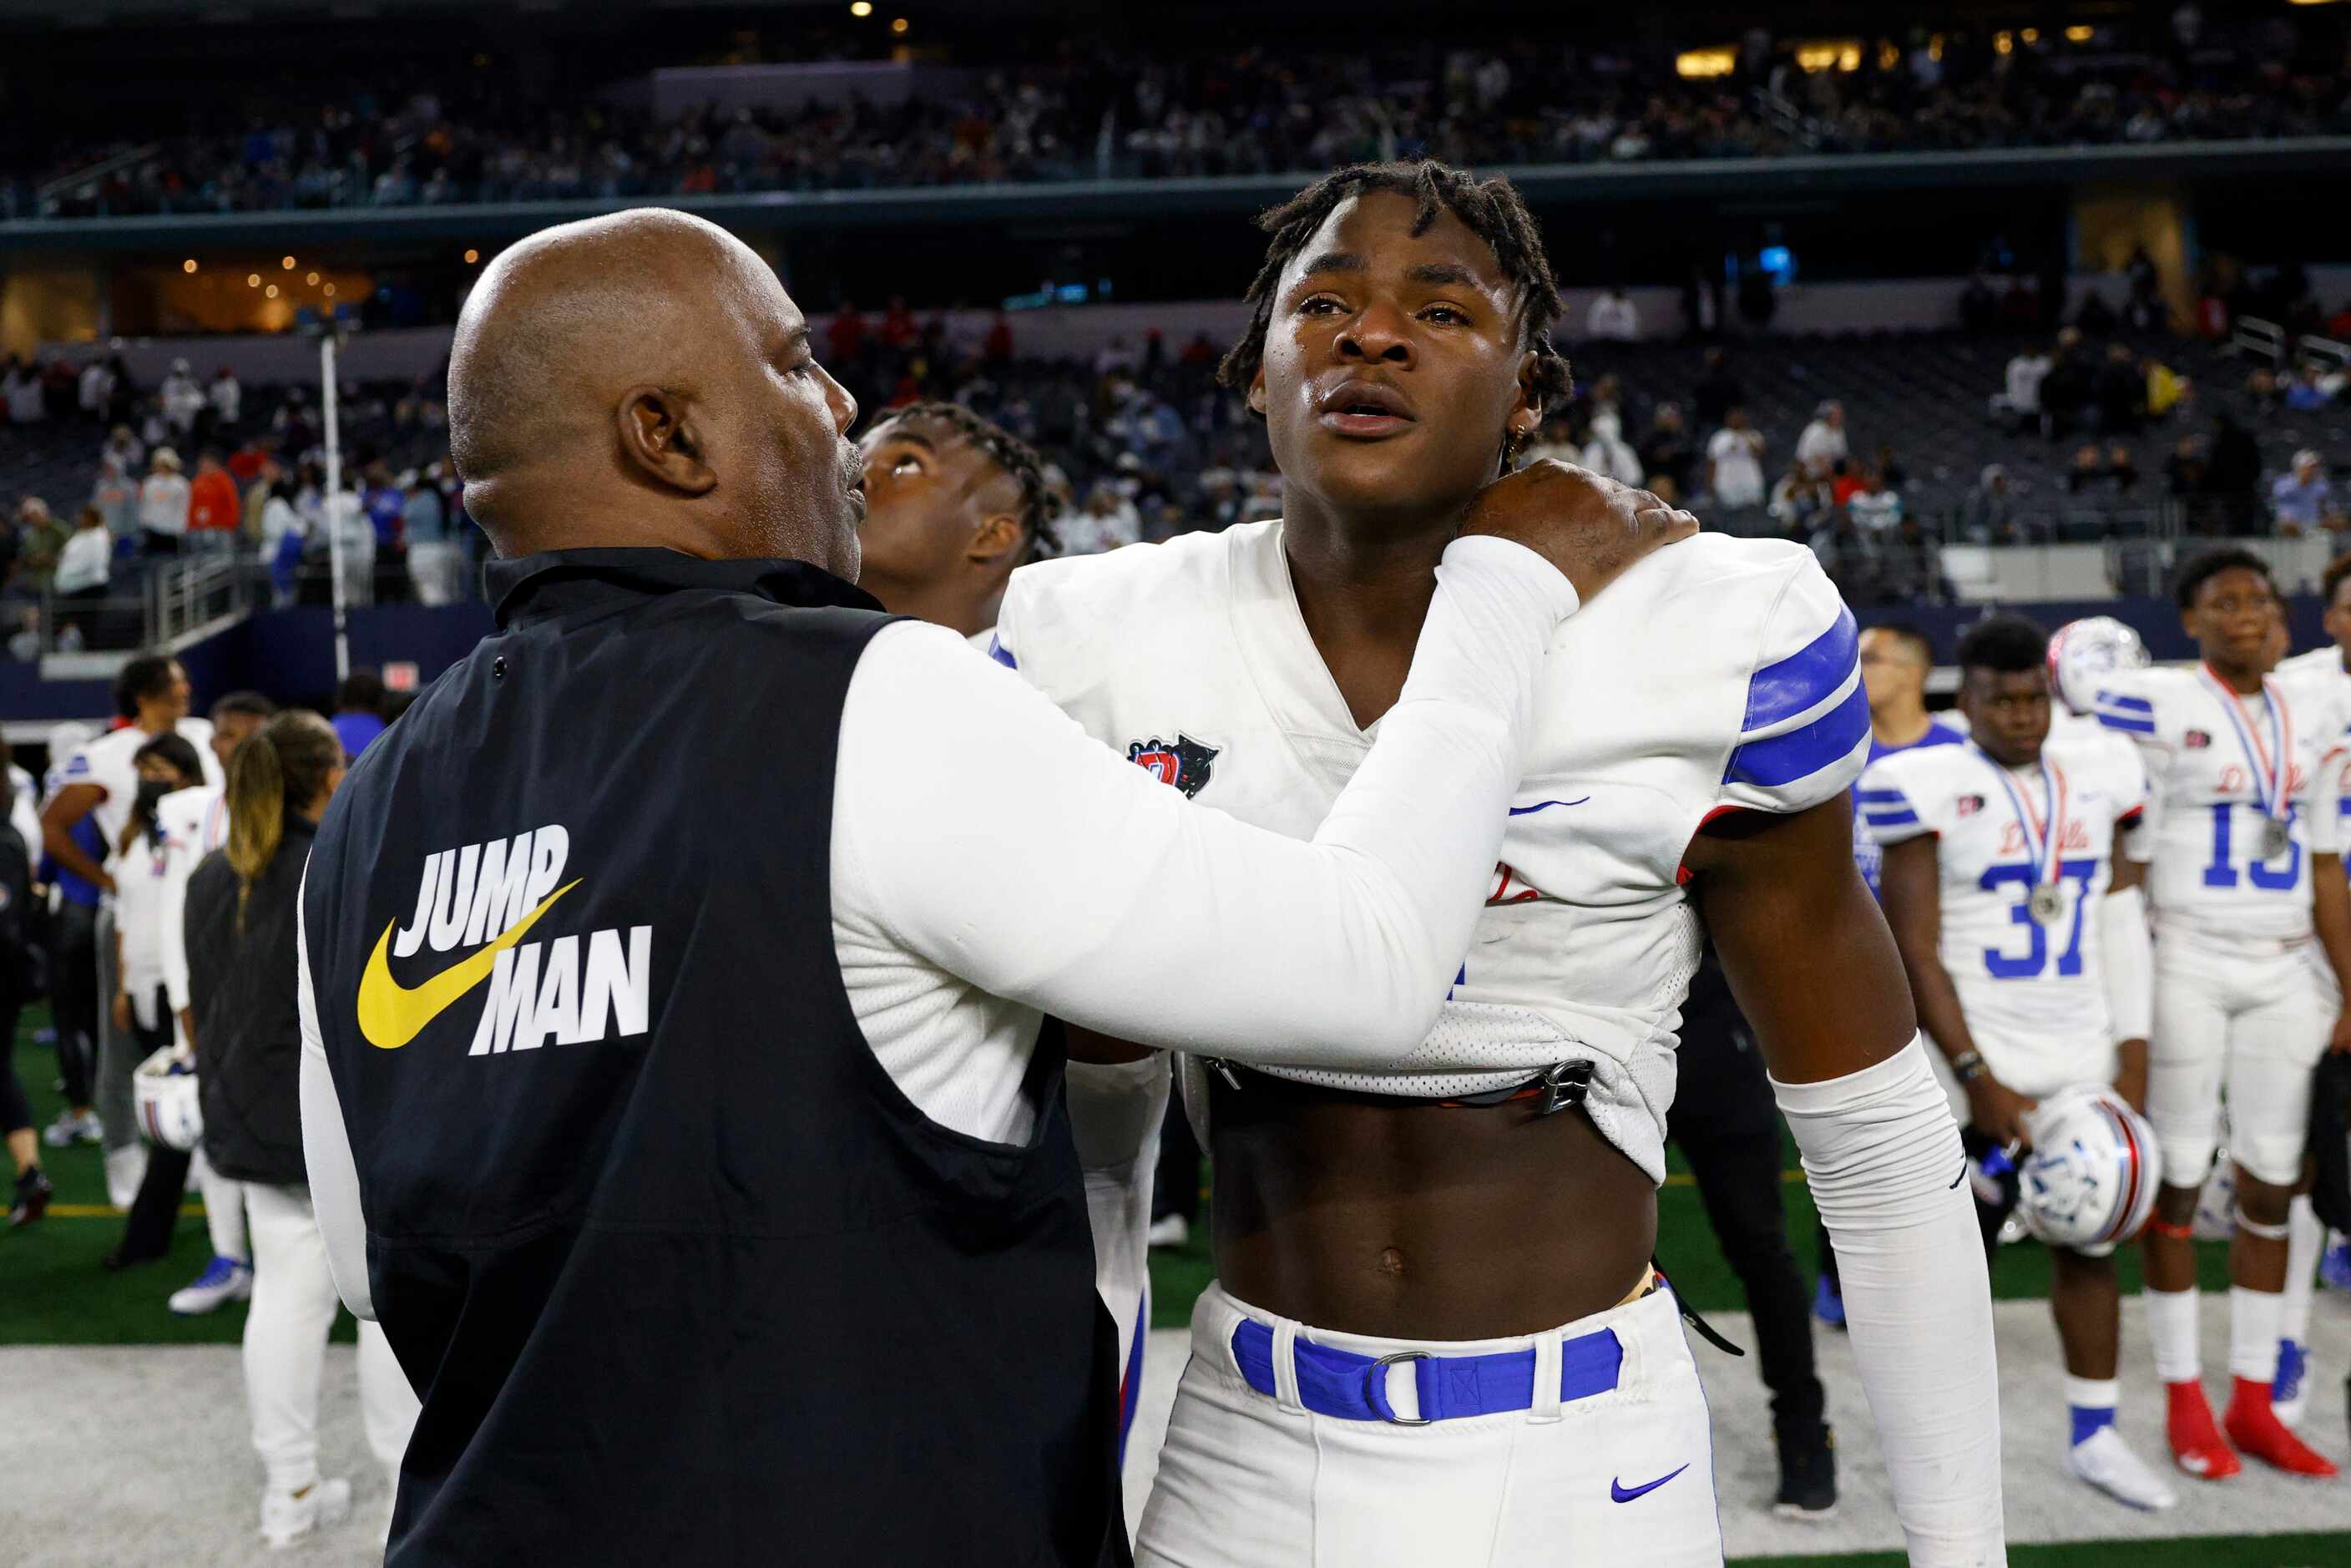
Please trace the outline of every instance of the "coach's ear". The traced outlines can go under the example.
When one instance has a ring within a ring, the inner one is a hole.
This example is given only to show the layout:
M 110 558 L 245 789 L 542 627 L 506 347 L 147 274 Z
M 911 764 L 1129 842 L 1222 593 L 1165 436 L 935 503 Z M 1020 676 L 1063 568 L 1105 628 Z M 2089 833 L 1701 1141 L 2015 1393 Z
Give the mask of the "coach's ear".
M 630 389 L 620 397 L 616 411 L 617 434 L 622 452 L 631 466 L 652 483 L 695 497 L 708 494 L 717 484 L 717 476 L 708 463 L 692 400 L 686 393 L 655 385 L 641 385 Z
M 1248 392 L 1248 404 L 1251 411 L 1262 418 L 1266 413 L 1266 399 L 1264 371 L 1261 362 L 1252 376 Z

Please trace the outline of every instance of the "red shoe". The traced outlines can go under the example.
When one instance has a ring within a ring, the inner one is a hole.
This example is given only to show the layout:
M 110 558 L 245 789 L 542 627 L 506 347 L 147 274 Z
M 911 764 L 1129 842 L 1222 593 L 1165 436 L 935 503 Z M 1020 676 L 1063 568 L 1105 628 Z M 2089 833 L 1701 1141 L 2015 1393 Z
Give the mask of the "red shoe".
M 2332 1479 L 2339 1473 L 2335 1464 L 2307 1446 L 2278 1419 L 2270 1399 L 2269 1385 L 2241 1378 L 2234 1379 L 2234 1388 L 2224 1423 L 2228 1437 L 2246 1454 L 2291 1474 L 2321 1479 Z
M 2217 1481 L 2237 1475 L 2242 1465 L 2220 1435 L 2199 1380 L 2165 1384 L 2168 1406 L 2167 1435 L 2179 1469 L 2202 1479 Z

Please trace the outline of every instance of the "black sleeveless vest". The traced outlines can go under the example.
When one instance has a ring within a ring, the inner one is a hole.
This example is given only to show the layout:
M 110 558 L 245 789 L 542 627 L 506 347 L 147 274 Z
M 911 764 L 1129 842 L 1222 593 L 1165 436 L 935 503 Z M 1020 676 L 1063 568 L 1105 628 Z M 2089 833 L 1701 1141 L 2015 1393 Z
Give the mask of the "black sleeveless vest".
M 1114 1465 L 1114 1333 L 1096 1298 L 1081 1182 L 1063 1106 L 1060 1050 L 1041 1041 L 1029 1088 L 1045 1109 L 1029 1147 L 993 1146 L 929 1123 L 878 1065 L 850 1009 L 831 936 L 829 841 L 838 726 L 853 666 L 883 619 L 862 593 L 803 563 L 697 560 L 661 550 L 563 551 L 491 566 L 500 629 L 434 685 L 354 767 L 320 827 L 303 900 L 318 1014 L 359 1173 L 375 1310 L 423 1406 L 402 1472 L 389 1564 L 1123 1565 L 1128 1559 Z

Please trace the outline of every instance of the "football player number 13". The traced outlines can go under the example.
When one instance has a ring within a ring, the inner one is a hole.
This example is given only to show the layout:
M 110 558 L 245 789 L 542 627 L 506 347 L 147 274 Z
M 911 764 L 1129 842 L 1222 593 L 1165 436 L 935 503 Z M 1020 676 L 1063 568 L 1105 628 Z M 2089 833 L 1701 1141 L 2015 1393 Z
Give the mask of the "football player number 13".
M 2041 977 L 2048 965 L 2050 929 L 2032 920 L 2028 906 L 2030 892 L 2036 881 L 2036 867 L 2024 863 L 1994 864 L 1982 874 L 1979 883 L 1985 891 L 1997 893 L 2006 884 L 2013 884 L 2020 899 L 2011 910 L 2011 920 L 2029 934 L 2029 951 L 2013 956 L 1993 947 L 1984 948 L 1985 968 L 1993 978 L 2025 979 Z M 2082 973 L 2081 942 L 2088 890 L 2099 868 L 2095 859 L 2061 861 L 2060 880 L 2074 883 L 2074 909 L 2063 952 L 2057 957 L 2057 974 L 2067 978 Z
M 2203 884 L 2214 888 L 2233 888 L 2240 884 L 2240 871 L 2232 860 L 2232 825 L 2236 803 L 2226 801 L 2212 803 L 2213 834 L 2212 860 L 2203 871 Z M 2244 870 L 2253 886 L 2265 891 L 2290 891 L 2297 885 L 2302 864 L 2303 846 L 2297 841 L 2291 844 L 2278 870 L 2258 859 L 2252 859 Z M 2289 823 L 2299 814 L 2299 806 L 2289 803 Z

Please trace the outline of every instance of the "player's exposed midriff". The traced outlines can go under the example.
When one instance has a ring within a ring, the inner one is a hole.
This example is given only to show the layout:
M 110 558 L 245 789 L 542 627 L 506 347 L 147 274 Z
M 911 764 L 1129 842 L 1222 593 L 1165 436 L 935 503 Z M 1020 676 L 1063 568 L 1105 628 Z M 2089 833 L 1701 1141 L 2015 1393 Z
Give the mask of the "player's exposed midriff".
M 1251 1076 L 1243 1091 L 1216 1087 L 1211 1122 L 1216 1179 L 1214 1248 L 1219 1281 L 1241 1301 L 1321 1328 L 1391 1338 L 1463 1340 L 1530 1334 L 1615 1306 L 1639 1281 L 1656 1245 L 1656 1193 L 1648 1178 L 1574 1109 L 1538 1117 L 1525 1102 L 1479 1108 L 1377 1101 Z

